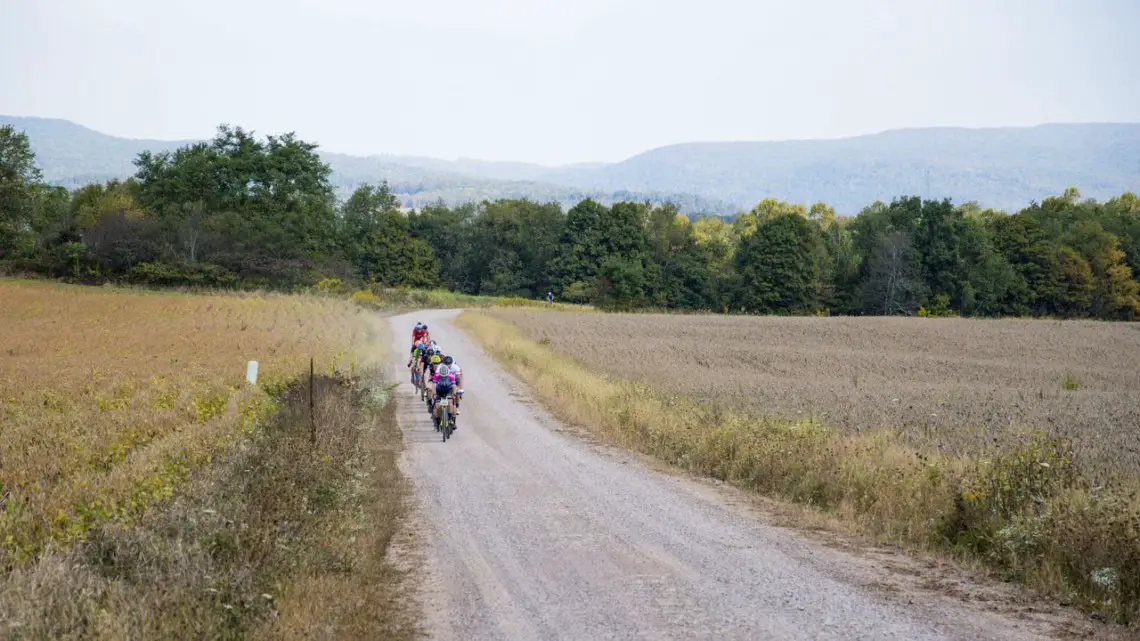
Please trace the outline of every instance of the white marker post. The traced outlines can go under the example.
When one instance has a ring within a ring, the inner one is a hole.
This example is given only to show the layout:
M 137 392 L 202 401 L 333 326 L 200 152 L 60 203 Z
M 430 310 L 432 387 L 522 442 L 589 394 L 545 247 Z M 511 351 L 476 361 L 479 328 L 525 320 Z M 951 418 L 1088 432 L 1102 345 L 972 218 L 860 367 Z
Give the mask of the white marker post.
M 258 369 L 258 361 L 248 361 L 247 366 L 247 383 L 253 385 L 257 385 Z

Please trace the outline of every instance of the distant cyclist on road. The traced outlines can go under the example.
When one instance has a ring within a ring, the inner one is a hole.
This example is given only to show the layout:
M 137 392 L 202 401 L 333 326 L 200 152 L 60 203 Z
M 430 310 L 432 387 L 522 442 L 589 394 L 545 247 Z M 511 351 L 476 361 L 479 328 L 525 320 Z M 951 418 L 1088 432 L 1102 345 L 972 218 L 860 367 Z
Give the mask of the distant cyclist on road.
M 429 388 L 429 391 L 433 389 L 436 382 L 437 371 L 442 362 L 442 358 L 437 348 L 429 347 L 430 356 L 427 362 L 427 368 L 425 371 L 425 380 L 433 386 Z M 428 401 L 428 407 L 429 413 L 434 413 L 437 399 L 434 394 L 429 394 Z
M 415 371 L 420 372 L 422 371 L 422 366 L 421 357 L 426 347 L 426 343 L 421 339 L 412 345 L 410 358 L 407 366 L 411 368 L 414 362 L 416 364 Z
M 454 360 L 453 356 L 447 355 L 443 358 L 442 364 L 447 367 L 450 374 L 455 380 L 456 387 L 453 413 L 457 416 L 459 415 L 459 406 L 464 393 L 463 386 L 463 375 L 461 367 Z
M 428 375 L 429 379 L 433 380 L 437 373 L 438 368 L 442 362 L 441 352 L 436 348 L 431 348 L 432 355 L 429 360 L 429 364 Z
M 426 374 L 430 369 L 430 361 L 434 353 L 433 349 L 430 343 L 424 342 L 420 352 L 421 370 Z
M 554 295 L 552 291 L 548 291 L 546 295 L 546 299 L 548 304 L 552 306 L 554 303 Z
M 412 333 L 412 343 L 413 345 L 418 342 L 429 338 L 428 327 L 427 325 L 421 322 L 417 322 Z
M 455 394 L 456 390 L 456 378 L 448 365 L 440 363 L 432 377 L 435 393 L 435 400 L 433 410 L 433 417 L 437 422 L 440 417 L 441 408 L 440 401 L 447 401 L 452 418 L 452 426 L 457 429 L 457 423 L 454 419 L 458 414 Z

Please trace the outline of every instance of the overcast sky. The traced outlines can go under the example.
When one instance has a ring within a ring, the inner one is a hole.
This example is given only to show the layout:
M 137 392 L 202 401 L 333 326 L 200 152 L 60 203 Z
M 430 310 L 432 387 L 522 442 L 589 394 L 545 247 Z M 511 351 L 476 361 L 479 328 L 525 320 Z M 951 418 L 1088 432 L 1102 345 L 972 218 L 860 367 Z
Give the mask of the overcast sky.
M 222 121 L 272 134 L 291 130 L 329 150 L 353 153 L 396 153 L 556 163 L 618 159 L 675 142 L 843 137 L 900 127 L 940 125 L 984 126 L 1027 125 L 1045 122 L 1140 121 L 1140 0 L 0 0 L 0 114 L 66 118 L 106 133 L 137 138 L 204 138 Z

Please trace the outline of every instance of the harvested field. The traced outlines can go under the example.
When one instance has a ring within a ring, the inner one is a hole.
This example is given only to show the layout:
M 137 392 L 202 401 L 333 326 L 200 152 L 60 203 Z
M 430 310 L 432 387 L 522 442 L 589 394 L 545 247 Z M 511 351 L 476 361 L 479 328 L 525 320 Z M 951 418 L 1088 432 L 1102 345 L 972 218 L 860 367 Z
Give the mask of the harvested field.
M 402 576 L 386 555 L 404 513 L 408 487 L 395 462 L 402 445 L 383 374 L 388 341 L 382 319 L 343 299 L 284 295 L 197 295 L 72 287 L 46 283 L 0 280 L 0 531 L 0 639 L 353 638 L 410 639 L 419 634 Z M 245 385 L 246 360 L 261 362 L 260 386 Z M 318 365 L 312 386 L 307 385 L 310 355 Z
M 153 502 L 170 497 L 179 480 L 193 468 L 215 456 L 270 411 L 269 395 L 244 385 L 247 360 L 260 360 L 262 386 L 276 387 L 308 370 L 310 354 L 324 371 L 352 369 L 351 348 L 365 339 L 368 329 L 361 310 L 342 300 L 269 295 L 214 296 L 144 293 L 0 280 L 0 442 L 0 569 L 34 558 L 48 541 L 63 543 L 82 538 L 91 527 L 109 519 L 128 518 Z
M 1009 444 L 1029 430 L 1038 429 L 1073 439 L 1078 467 L 1097 478 L 1125 476 L 1136 479 L 1140 467 L 1140 325 L 1072 321 L 875 318 L 803 318 L 653 315 L 569 314 L 498 309 L 489 314 L 513 324 L 532 340 L 546 339 L 553 348 L 594 369 L 613 375 L 651 383 L 669 392 L 764 415 L 799 419 L 810 418 L 851 431 L 891 427 L 919 447 L 945 454 L 977 454 Z

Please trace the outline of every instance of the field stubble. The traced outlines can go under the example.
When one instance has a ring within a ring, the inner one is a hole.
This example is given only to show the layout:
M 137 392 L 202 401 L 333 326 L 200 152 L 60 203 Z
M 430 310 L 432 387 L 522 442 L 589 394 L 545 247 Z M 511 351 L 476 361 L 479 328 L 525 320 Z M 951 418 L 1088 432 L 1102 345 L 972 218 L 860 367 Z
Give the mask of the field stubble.
M 1094 322 L 1056 321 L 875 318 L 809 318 L 637 315 L 571 315 L 495 309 L 491 314 L 514 325 L 533 341 L 546 340 L 556 350 L 609 375 L 649 383 L 664 390 L 732 410 L 796 420 L 809 419 L 851 432 L 888 428 L 923 450 L 948 455 L 979 455 L 1015 444 L 1029 432 L 1040 431 L 1072 440 L 1077 467 L 1100 480 L 1138 478 L 1140 466 L 1140 326 Z

